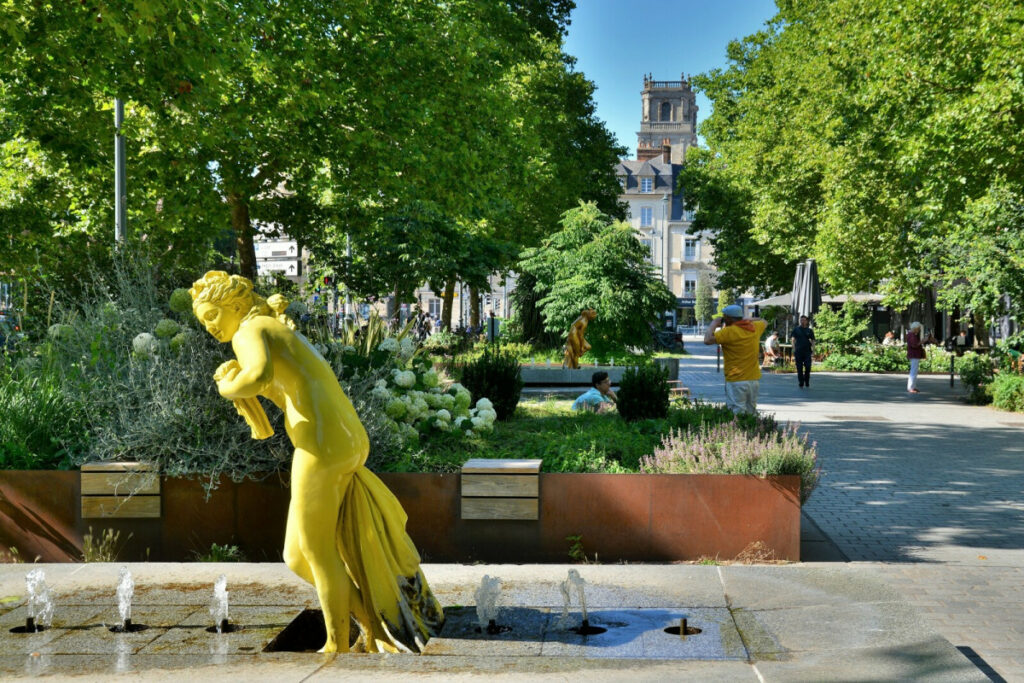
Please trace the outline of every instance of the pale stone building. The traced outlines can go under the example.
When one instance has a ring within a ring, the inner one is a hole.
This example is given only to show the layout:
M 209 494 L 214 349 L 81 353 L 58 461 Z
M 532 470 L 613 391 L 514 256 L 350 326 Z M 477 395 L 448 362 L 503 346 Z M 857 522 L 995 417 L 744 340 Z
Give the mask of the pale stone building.
M 682 195 L 678 190 L 678 175 L 689 148 L 697 145 L 695 129 L 697 113 L 694 93 L 685 77 L 678 81 L 655 81 L 649 76 L 644 76 L 642 99 L 641 128 L 638 132 L 637 156 L 636 160 L 623 160 L 615 167 L 622 191 L 620 198 L 628 207 L 628 220 L 637 231 L 641 242 L 650 248 L 651 261 L 677 300 L 676 309 L 667 317 L 672 325 L 692 324 L 697 279 L 702 271 L 714 271 L 711 265 L 712 250 L 707 234 L 691 230 L 693 212 L 684 208 Z

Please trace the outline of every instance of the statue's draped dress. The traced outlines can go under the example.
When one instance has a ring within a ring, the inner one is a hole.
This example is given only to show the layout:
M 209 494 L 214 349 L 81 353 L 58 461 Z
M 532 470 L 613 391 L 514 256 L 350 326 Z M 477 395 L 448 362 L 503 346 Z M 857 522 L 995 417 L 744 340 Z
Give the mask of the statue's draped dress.
M 350 576 L 358 589 L 365 611 L 373 620 L 367 633 L 361 634 L 365 651 L 398 651 L 421 652 L 428 639 L 439 632 L 444 620 L 443 610 L 431 591 L 420 569 L 420 557 L 405 529 L 407 516 L 396 497 L 375 474 L 362 465 L 349 477 L 339 513 L 337 532 L 337 547 Z

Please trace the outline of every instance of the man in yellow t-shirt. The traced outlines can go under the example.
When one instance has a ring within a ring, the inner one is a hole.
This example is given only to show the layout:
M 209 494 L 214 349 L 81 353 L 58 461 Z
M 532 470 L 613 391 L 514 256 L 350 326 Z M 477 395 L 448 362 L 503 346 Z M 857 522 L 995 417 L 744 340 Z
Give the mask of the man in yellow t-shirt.
M 724 364 L 726 405 L 735 413 L 757 413 L 757 403 L 761 373 L 758 361 L 758 353 L 761 336 L 766 328 L 766 321 L 760 318 L 744 319 L 742 308 L 738 305 L 731 305 L 724 308 L 721 317 L 715 318 L 705 334 L 704 343 L 708 345 L 719 344 L 722 348 Z

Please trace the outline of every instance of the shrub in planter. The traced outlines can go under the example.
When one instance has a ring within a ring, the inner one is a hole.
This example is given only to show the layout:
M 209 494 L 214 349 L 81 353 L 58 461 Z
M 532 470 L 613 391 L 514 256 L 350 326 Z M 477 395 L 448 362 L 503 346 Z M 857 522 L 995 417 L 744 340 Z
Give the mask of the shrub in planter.
M 507 420 L 513 415 L 520 398 L 523 384 L 520 367 L 516 353 L 508 351 L 493 351 L 488 349 L 479 357 L 463 366 L 461 374 L 461 384 L 467 388 L 474 397 L 488 397 L 499 420 Z
M 1024 412 L 1024 375 L 1013 374 L 1004 372 L 995 377 L 991 385 L 992 404 L 999 409 L 1017 412 Z
M 619 414 L 627 421 L 664 418 L 668 415 L 669 405 L 669 388 L 666 371 L 661 366 L 652 363 L 626 369 L 619 384 L 619 389 L 617 393 Z
M 716 425 L 707 425 L 696 431 L 669 431 L 653 454 L 642 459 L 641 468 L 642 472 L 661 473 L 753 474 L 759 476 L 794 474 L 801 476 L 801 503 L 806 502 L 820 479 L 820 469 L 817 465 L 816 443 L 808 444 L 806 436 L 800 436 L 792 425 L 782 431 L 768 429 L 752 432 L 737 420 Z
M 988 355 L 967 352 L 955 361 L 955 366 L 963 385 L 970 390 L 970 400 L 977 403 L 988 403 L 990 399 L 985 387 L 993 381 L 993 367 L 991 359 Z

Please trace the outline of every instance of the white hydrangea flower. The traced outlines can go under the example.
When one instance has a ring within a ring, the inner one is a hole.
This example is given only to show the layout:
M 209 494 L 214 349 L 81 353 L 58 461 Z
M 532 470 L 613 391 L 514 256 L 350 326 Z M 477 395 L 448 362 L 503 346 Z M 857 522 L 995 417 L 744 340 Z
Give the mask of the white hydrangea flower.
M 132 346 L 134 351 L 139 354 L 148 355 L 155 353 L 159 348 L 159 343 L 155 336 L 149 333 L 144 332 L 139 334 L 133 339 Z
M 477 410 L 493 410 L 493 404 L 488 398 L 482 398 L 477 401 L 476 406 Z
M 408 371 L 401 371 L 396 374 L 394 380 L 396 385 L 403 388 L 409 388 L 415 385 L 416 379 L 415 373 L 412 371 L 406 370 Z
M 422 380 L 424 385 L 429 388 L 434 388 L 439 386 L 439 377 L 437 373 L 434 369 L 431 369 L 422 374 Z
M 453 396 L 456 407 L 461 410 L 468 410 L 471 404 L 471 393 L 467 390 L 464 389 L 458 392 Z
M 445 431 L 446 432 L 451 430 L 451 423 L 438 418 L 435 418 L 433 422 L 434 426 L 441 431 Z
M 402 338 L 399 344 L 399 355 L 404 359 L 409 359 L 415 354 L 415 343 L 411 337 L 406 336 Z
M 493 425 L 481 417 L 475 417 L 470 420 L 473 426 L 473 431 L 479 433 L 486 433 L 493 430 Z
M 378 345 L 377 349 L 383 351 L 391 352 L 393 353 L 399 351 L 399 344 L 397 340 L 393 338 L 386 338 Z
M 486 421 L 490 423 L 494 422 L 497 416 L 495 411 L 491 410 L 479 410 L 478 413 L 478 417 L 482 418 Z
M 430 409 L 425 400 L 418 398 L 413 401 L 413 405 L 418 419 L 424 416 L 428 413 Z
M 433 409 L 437 409 L 443 407 L 441 404 L 440 395 L 436 393 L 426 393 L 423 397 L 428 406 Z
M 462 429 L 463 425 L 469 419 L 464 416 L 454 417 L 453 426 L 459 429 Z
M 452 418 L 451 413 L 447 410 L 441 409 L 437 411 L 436 416 L 437 418 L 446 422 L 450 422 Z
M 386 414 L 394 420 L 398 421 L 405 417 L 408 409 L 407 404 L 398 398 L 390 400 L 386 407 Z
M 446 394 L 440 395 L 440 401 L 441 407 L 451 412 L 456 411 L 456 404 L 455 397 Z

